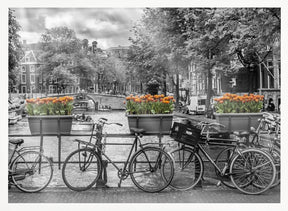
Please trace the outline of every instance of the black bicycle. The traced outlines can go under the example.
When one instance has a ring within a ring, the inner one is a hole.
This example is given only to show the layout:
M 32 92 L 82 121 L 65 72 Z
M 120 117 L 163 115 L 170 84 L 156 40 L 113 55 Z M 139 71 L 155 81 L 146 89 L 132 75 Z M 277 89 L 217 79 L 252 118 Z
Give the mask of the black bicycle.
M 272 186 L 273 187 L 275 187 L 280 184 L 280 176 L 281 164 L 280 160 L 281 160 L 280 150 L 281 146 L 280 141 L 281 135 L 280 131 L 281 127 L 280 115 L 264 112 L 263 117 L 259 120 L 259 124 L 257 128 L 256 129 L 252 127 L 251 128 L 249 140 L 250 144 L 256 147 L 264 150 L 268 152 L 272 157 L 274 161 L 274 163 L 276 167 L 276 178 Z
M 175 175 L 170 185 L 173 188 L 179 190 L 186 190 L 194 187 L 202 179 L 204 171 L 204 166 L 202 158 L 199 153 L 203 154 L 214 167 L 217 175 L 220 179 L 220 182 L 231 188 L 235 187 L 242 192 L 248 194 L 259 194 L 264 192 L 270 188 L 275 180 L 276 170 L 272 157 L 263 150 L 255 148 L 248 148 L 245 143 L 246 132 L 236 133 L 233 134 L 237 137 L 234 139 L 227 138 L 227 133 L 221 133 L 219 129 L 222 126 L 218 124 L 208 124 L 195 126 L 191 125 L 187 126 L 179 123 L 174 123 L 172 130 L 172 136 L 176 141 L 181 143 L 180 147 L 171 152 L 172 155 L 175 160 Z M 225 147 L 224 148 L 214 161 L 204 148 L 205 145 L 212 146 L 212 145 Z
M 118 171 L 118 176 L 120 180 L 118 186 L 120 187 L 123 180 L 124 180 L 130 176 L 134 184 L 140 189 L 146 192 L 158 192 L 168 187 L 174 176 L 174 166 L 172 157 L 164 150 L 164 146 L 154 146 L 149 143 L 141 144 L 141 138 L 144 130 L 135 128 L 130 130 L 135 134 L 135 137 L 127 159 L 122 168 L 116 165 L 105 153 L 106 137 L 103 133 L 103 129 L 104 125 L 113 125 L 123 126 L 119 123 L 108 123 L 106 118 L 100 118 L 94 125 L 89 142 L 77 139 L 74 141 L 78 142 L 78 149 L 71 153 L 65 160 L 62 170 L 62 175 L 64 182 L 71 190 L 78 191 L 84 191 L 89 189 L 95 185 L 103 170 L 103 157 L 109 161 Z M 138 145 L 139 149 L 134 154 L 133 152 Z
M 8 171 L 8 185 L 9 189 L 12 185 L 14 185 L 23 192 L 27 192 L 31 193 L 38 192 L 42 190 L 47 187 L 51 180 L 53 175 L 53 164 L 50 158 L 44 156 L 41 148 L 36 146 L 18 148 L 21 144 L 25 143 L 23 139 L 10 139 L 8 144 L 12 145 L 13 149 L 9 158 Z

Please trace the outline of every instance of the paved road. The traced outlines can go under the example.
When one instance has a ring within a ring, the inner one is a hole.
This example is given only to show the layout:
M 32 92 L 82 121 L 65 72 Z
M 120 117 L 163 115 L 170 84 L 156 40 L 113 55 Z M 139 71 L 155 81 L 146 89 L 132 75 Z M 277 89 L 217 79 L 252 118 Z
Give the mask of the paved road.
M 23 193 L 14 188 L 9 191 L 8 195 L 9 203 L 280 203 L 280 192 L 279 187 L 272 189 L 261 195 L 246 195 L 234 190 L 222 187 L 208 186 L 202 188 L 198 188 L 186 191 L 176 191 L 169 189 L 163 191 L 159 193 L 146 193 L 133 187 L 113 188 L 105 188 L 107 189 L 96 188 L 83 192 L 75 192 L 65 188 L 46 188 L 43 192 L 31 194 Z

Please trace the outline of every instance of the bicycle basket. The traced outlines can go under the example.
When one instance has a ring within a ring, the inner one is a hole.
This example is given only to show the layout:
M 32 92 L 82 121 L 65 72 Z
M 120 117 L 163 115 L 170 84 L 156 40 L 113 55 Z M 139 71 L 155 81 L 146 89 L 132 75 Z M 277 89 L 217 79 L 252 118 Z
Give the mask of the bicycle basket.
M 175 122 L 172 127 L 170 136 L 175 139 L 175 141 L 185 144 L 190 145 L 195 145 L 200 142 L 201 142 L 205 141 L 202 138 L 201 133 L 201 129 L 193 125 L 188 125 L 176 122 Z

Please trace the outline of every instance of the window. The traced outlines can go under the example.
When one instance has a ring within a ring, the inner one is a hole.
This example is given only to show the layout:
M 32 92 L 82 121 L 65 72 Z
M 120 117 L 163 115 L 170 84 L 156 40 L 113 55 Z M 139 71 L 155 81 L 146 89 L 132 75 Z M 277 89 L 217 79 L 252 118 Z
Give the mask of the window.
M 42 83 L 42 75 L 39 75 L 39 83 Z
M 21 89 L 22 93 L 26 93 L 26 86 L 22 86 L 22 91 Z
M 21 77 L 21 82 L 22 84 L 26 84 L 26 74 L 22 74 Z
M 198 100 L 198 105 L 205 105 L 206 103 L 206 99 L 202 99 Z
M 31 92 L 34 92 L 35 90 L 35 85 L 32 85 L 31 88 Z
M 25 66 L 22 66 L 21 69 L 22 72 L 26 72 L 26 70 Z
M 30 80 L 31 84 L 34 84 L 35 82 L 35 74 L 31 74 L 30 76 Z
M 29 62 L 30 60 L 30 58 L 29 57 L 25 57 L 25 62 Z
M 35 66 L 34 65 L 30 65 L 30 72 L 35 72 Z

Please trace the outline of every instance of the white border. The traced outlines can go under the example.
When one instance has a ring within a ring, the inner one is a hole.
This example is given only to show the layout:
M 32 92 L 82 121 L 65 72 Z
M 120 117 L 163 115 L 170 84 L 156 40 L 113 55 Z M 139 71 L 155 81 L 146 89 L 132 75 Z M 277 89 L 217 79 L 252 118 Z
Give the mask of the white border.
M 7 147 L 8 127 L 7 122 L 8 116 L 7 112 L 8 84 L 8 44 L 7 40 L 8 30 L 7 26 L 8 20 L 8 7 L 65 7 L 70 8 L 74 7 L 79 8 L 92 7 L 106 7 L 110 8 L 117 7 L 128 8 L 151 7 L 281 7 L 281 16 L 282 21 L 281 34 L 282 57 L 281 61 L 282 77 L 282 89 L 285 93 L 286 89 L 285 80 L 287 77 L 287 37 L 287 1 L 281 0 L 274 1 L 270 0 L 245 0 L 192 0 L 180 0 L 176 1 L 158 0 L 126 0 L 122 1 L 110 0 L 106 1 L 86 0 L 51 0 L 47 1 L 31 0 L 11 0 L 8 2 L 1 2 L 1 60 L 1 74 L 4 77 L 0 77 L 1 91 L 1 136 L 2 137 L 0 150 L 1 154 L 1 160 L 0 158 L 2 172 L 1 177 L 1 207 L 4 210 L 22 210 L 26 208 L 30 210 L 59 210 L 66 207 L 70 210 L 90 209 L 107 210 L 136 210 L 141 209 L 145 210 L 149 209 L 176 210 L 231 210 L 255 210 L 257 209 L 262 211 L 267 210 L 283 210 L 286 206 L 286 211 L 288 207 L 287 200 L 287 165 L 285 161 L 287 160 L 287 140 L 284 139 L 288 136 L 284 128 L 288 128 L 286 120 L 288 112 L 285 112 L 287 108 L 287 97 L 283 93 L 281 97 L 282 123 L 282 156 L 281 177 L 284 178 L 281 182 L 281 204 L 275 204 L 204 204 L 195 203 L 187 204 L 98 204 L 22 204 L 8 204 L 7 185 L 7 177 L 6 173 L 7 165 Z

